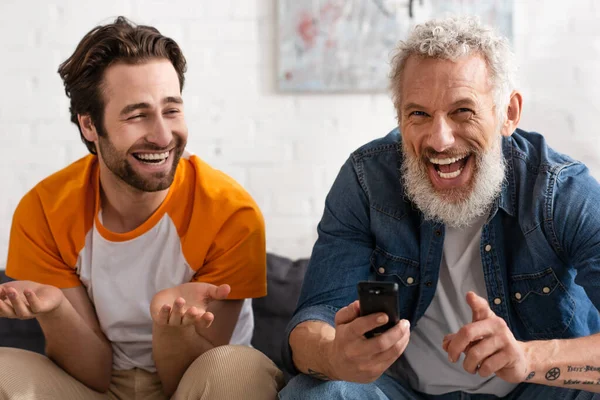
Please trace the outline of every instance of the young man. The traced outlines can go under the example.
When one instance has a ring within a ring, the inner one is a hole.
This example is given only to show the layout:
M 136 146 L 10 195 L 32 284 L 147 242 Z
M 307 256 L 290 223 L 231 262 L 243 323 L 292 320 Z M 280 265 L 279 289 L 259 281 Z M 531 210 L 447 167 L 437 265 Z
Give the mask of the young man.
M 17 280 L 0 286 L 0 316 L 11 318 L 37 318 L 45 335 L 48 357 L 16 349 L 0 349 L 0 398 L 39 399 L 92 399 L 109 398 L 180 399 L 275 398 L 281 373 L 264 355 L 246 346 L 223 346 L 230 343 L 249 345 L 254 322 L 249 299 L 266 295 L 266 262 L 264 222 L 256 203 L 235 181 L 185 151 L 187 136 L 182 93 L 186 61 L 177 44 L 150 26 L 136 26 L 120 16 L 114 23 L 94 28 L 82 39 L 72 56 L 58 68 L 71 102 L 71 118 L 91 154 L 40 182 L 24 197 L 15 211 L 11 233 L 6 274 Z
M 514 90 L 512 58 L 506 42 L 471 18 L 431 21 L 417 27 L 406 41 L 401 43 L 392 64 L 391 88 L 400 128 L 354 152 L 341 170 L 329 194 L 297 310 L 288 327 L 289 347 L 285 355 L 288 371 L 295 376 L 280 394 L 280 399 L 491 399 L 500 397 L 514 399 L 589 399 L 600 390 L 600 259 L 600 187 L 584 165 L 549 148 L 541 135 L 517 129 L 522 109 L 522 95 Z M 389 320 L 383 312 L 360 317 L 356 286 L 363 280 L 398 283 L 400 323 L 378 336 L 366 339 L 365 333 Z

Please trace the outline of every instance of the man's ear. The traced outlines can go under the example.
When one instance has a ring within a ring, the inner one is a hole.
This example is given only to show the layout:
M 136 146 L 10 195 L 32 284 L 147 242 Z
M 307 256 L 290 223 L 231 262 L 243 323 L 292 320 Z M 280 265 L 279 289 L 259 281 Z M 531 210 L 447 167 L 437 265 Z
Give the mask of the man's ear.
M 81 129 L 82 133 L 86 140 L 93 142 L 97 141 L 98 137 L 97 131 L 93 123 L 90 115 L 85 115 L 77 114 L 79 125 Z
M 505 137 L 511 136 L 517 127 L 520 120 L 522 109 L 522 101 L 523 101 L 521 93 L 517 91 L 513 91 L 511 95 L 507 110 L 507 115 L 505 120 L 502 126 L 501 133 Z

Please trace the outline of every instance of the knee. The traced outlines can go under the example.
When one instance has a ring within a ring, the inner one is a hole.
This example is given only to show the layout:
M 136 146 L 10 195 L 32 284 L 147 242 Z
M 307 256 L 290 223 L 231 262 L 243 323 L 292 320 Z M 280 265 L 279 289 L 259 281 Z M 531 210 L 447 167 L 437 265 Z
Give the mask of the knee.
M 274 374 L 280 371 L 269 358 L 259 351 L 251 347 L 239 345 L 228 345 L 226 346 L 220 346 L 210 350 L 203 354 L 194 361 L 189 369 L 199 371 L 204 375 L 208 375 L 238 379 L 256 371 L 262 371 L 268 374 Z
M 46 372 L 52 371 L 56 368 L 52 362 L 46 357 L 40 354 L 25 350 L 15 348 L 3 347 L 0 350 L 0 399 L 27 398 L 33 398 L 32 393 L 38 394 L 40 390 L 49 391 L 50 389 L 42 387 L 46 379 Z M 21 397 L 26 395 L 27 393 L 31 394 L 27 397 Z
M 234 398 L 252 398 L 263 399 L 276 398 L 277 392 L 283 385 L 283 376 L 281 372 L 269 358 L 259 351 L 250 347 L 235 345 L 228 345 L 214 348 L 198 357 L 190 366 L 181 380 L 175 398 L 229 399 Z
M 0 368 L 3 376 L 31 376 L 32 370 L 36 370 L 35 366 L 53 366 L 53 364 L 48 358 L 41 354 L 26 350 L 16 348 L 4 347 L 0 347 Z

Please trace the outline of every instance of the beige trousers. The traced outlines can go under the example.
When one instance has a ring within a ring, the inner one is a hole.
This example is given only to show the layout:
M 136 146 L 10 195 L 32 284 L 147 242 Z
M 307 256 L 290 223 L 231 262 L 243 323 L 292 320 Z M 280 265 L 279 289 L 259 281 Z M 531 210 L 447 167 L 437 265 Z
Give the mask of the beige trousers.
M 71 376 L 46 357 L 34 352 L 11 348 L 0 348 L 0 400 L 142 400 L 166 400 L 158 375 L 139 369 L 120 371 L 113 371 L 109 391 L 105 394 L 95 392 Z M 249 347 L 229 345 L 215 348 L 198 357 L 190 366 L 182 378 L 172 400 L 234 400 L 238 399 L 251 400 L 276 400 L 278 391 L 283 387 L 283 375 L 273 362 L 259 351 Z

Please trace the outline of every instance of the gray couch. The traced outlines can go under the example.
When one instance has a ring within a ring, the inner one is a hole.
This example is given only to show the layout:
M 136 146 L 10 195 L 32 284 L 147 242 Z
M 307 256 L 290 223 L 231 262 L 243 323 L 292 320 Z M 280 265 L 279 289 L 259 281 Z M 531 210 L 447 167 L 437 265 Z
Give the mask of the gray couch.
M 267 278 L 268 296 L 253 301 L 253 308 L 255 319 L 255 327 L 252 345 L 270 358 L 281 368 L 281 350 L 285 327 L 295 308 L 308 260 L 304 259 L 295 261 L 272 254 L 267 254 Z M 38 352 L 44 354 L 44 337 L 36 320 L 17 320 L 0 318 L 0 347 L 15 347 Z M 0 283 L 9 280 L 4 276 L 4 271 L 0 271 Z

